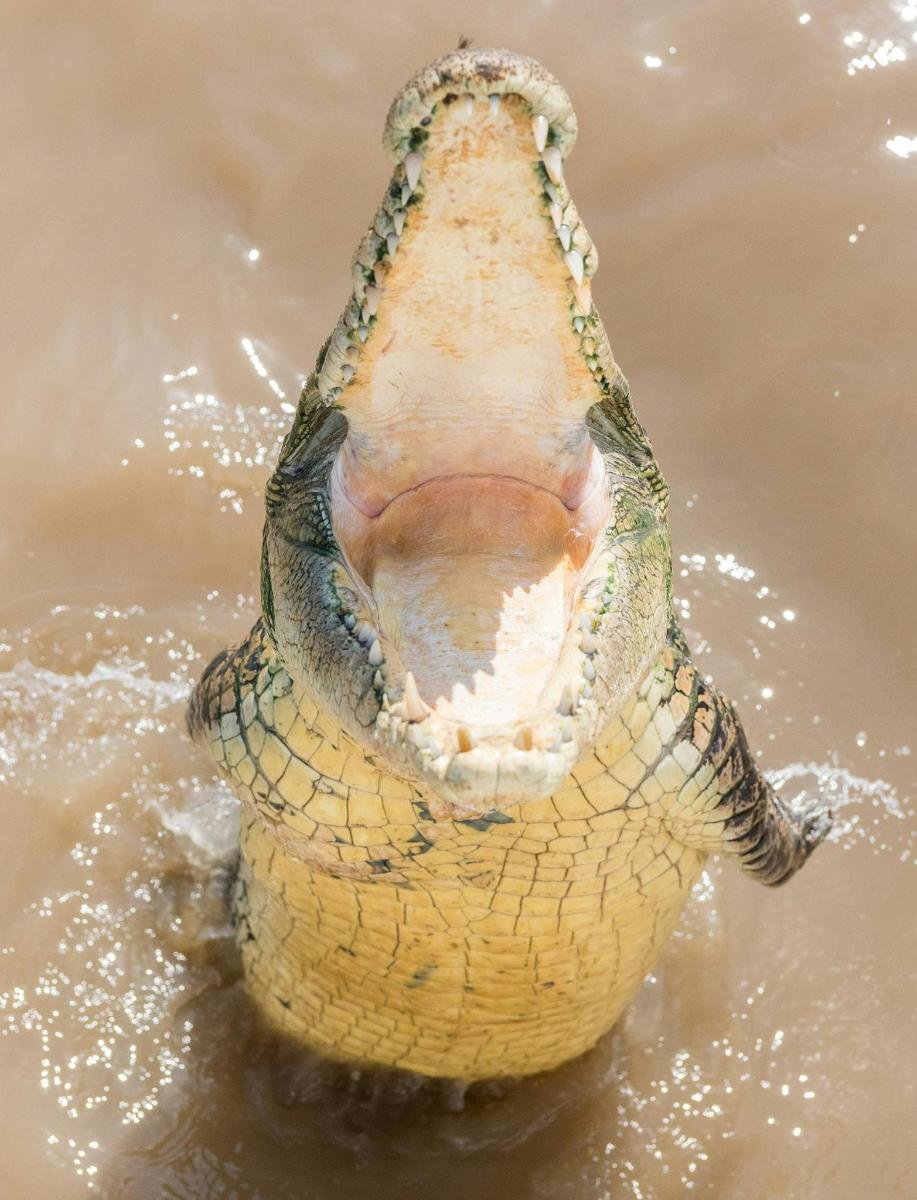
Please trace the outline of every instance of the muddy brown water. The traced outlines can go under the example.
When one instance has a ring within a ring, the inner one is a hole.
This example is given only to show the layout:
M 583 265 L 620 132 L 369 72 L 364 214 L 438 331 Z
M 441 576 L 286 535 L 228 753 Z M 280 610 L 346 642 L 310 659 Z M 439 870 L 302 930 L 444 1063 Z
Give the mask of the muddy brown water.
M 0 1014 L 3 1060 L 0 1136 L 4 1198 L 465 1198 L 857 1198 L 914 1196 L 914 858 L 917 469 L 917 7 L 907 3 L 721 0 L 595 3 L 346 4 L 70 4 L 23 0 L 4 6 L 0 82 L 2 140 L 3 362 L 0 766 L 3 842 Z M 567 177 L 601 255 L 596 298 L 671 487 L 679 607 L 702 661 L 740 703 L 755 745 L 787 796 L 824 788 L 840 817 L 835 836 L 791 886 L 771 894 L 712 861 L 660 963 L 617 1029 L 587 1058 L 500 1096 L 341 1076 L 263 1038 L 239 984 L 222 895 L 235 841 L 236 803 L 184 737 L 180 720 L 188 688 L 211 653 L 247 628 L 255 612 L 262 486 L 300 383 L 347 295 L 349 258 L 389 176 L 379 139 L 386 106 L 404 79 L 464 35 L 538 56 L 571 90 L 582 130 Z

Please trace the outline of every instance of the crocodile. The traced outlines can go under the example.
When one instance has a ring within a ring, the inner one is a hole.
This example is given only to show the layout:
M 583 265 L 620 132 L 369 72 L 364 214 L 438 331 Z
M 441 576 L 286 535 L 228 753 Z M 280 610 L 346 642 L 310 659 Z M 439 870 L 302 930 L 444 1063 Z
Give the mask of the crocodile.
M 461 47 L 419 72 L 394 99 L 383 133 L 395 172 L 352 264 L 352 294 L 305 385 L 266 492 L 259 619 L 244 643 L 217 655 L 191 696 L 188 727 L 241 797 L 240 857 L 231 902 L 247 987 L 270 1027 L 334 1060 L 469 1081 L 542 1072 L 586 1051 L 614 1024 L 656 959 L 710 853 L 719 853 L 764 885 L 787 881 L 829 831 L 830 813 L 816 797 L 791 807 L 774 792 L 754 760 L 734 707 L 695 665 L 674 616 L 666 486 L 591 297 L 597 254 L 566 187 L 564 164 L 578 131 L 569 97 L 540 63 L 506 51 Z

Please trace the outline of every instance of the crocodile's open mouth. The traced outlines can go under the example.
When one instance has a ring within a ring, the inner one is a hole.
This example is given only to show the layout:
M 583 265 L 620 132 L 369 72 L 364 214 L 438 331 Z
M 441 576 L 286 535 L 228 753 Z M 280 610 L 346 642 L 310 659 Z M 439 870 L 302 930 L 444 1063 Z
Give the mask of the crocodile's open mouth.
M 573 233 L 552 211 L 530 106 L 521 97 L 462 94 L 437 104 L 416 167 L 421 173 L 405 220 L 397 220 L 379 287 L 370 287 L 371 328 L 338 402 L 348 420 L 348 435 L 334 463 L 331 492 L 334 533 L 377 626 L 387 682 L 402 683 L 409 718 L 418 720 L 430 709 L 444 753 L 494 737 L 521 750 L 557 747 L 584 680 L 581 607 L 605 583 L 603 536 L 612 515 L 603 461 L 586 427 L 586 413 L 602 397 L 572 316 L 587 298 L 583 262 L 591 244 L 569 254 Z

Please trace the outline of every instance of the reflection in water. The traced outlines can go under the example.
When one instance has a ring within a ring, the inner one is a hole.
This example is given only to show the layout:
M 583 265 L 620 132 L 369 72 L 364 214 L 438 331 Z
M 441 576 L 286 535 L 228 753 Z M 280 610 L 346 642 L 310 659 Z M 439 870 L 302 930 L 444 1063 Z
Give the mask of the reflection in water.
M 499 1094 L 339 1070 L 274 1041 L 260 1029 L 242 990 L 224 900 L 236 848 L 237 803 L 184 738 L 181 715 L 191 683 L 214 649 L 247 632 L 254 606 L 262 488 L 307 365 L 341 306 L 348 257 L 387 175 L 376 145 L 386 102 L 403 77 L 454 40 L 453 17 L 434 18 L 428 36 L 404 29 L 400 54 L 379 56 L 365 4 L 325 24 L 284 3 L 259 14 L 257 29 L 213 32 L 209 3 L 185 12 L 165 3 L 78 24 L 62 6 L 49 26 L 22 5 L 17 30 L 28 110 L 8 99 L 17 152 L 6 183 L 20 200 L 10 278 L 22 324 L 3 449 L 8 570 L 0 648 L 0 788 L 6 825 L 0 1011 L 8 1097 L 0 1127 L 10 1196 L 67 1197 L 462 1198 L 503 1194 L 554 1200 L 906 1196 L 913 1176 L 902 1051 L 913 1031 L 914 952 L 906 915 L 913 884 L 913 563 L 913 419 L 904 389 L 916 370 L 910 315 L 917 303 L 909 207 L 914 140 L 902 99 L 913 82 L 913 5 L 854 4 L 809 13 L 708 0 L 681 14 L 677 5 L 592 7 L 572 24 L 546 6 L 521 4 L 502 24 L 473 4 L 479 42 L 510 42 L 543 58 L 572 88 L 583 128 L 571 185 L 604 257 L 596 295 L 673 489 L 678 608 L 697 656 L 736 698 L 783 794 L 827 791 L 839 818 L 833 841 L 790 888 L 767 894 L 712 860 L 658 966 L 618 1028 L 583 1060 Z M 31 225 L 36 195 L 68 197 Z

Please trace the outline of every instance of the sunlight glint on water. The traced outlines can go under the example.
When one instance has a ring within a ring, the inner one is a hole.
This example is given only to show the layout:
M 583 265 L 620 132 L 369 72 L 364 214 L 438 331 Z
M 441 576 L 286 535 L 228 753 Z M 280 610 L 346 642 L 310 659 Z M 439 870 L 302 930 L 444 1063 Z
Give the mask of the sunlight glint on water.
M 339 1074 L 266 1040 L 244 998 L 225 905 L 236 840 L 238 805 L 183 735 L 183 707 L 192 683 L 213 651 L 245 633 L 254 612 L 262 490 L 304 375 L 344 301 L 350 254 L 387 178 L 377 141 L 385 106 L 401 79 L 456 38 L 449 13 L 403 39 L 398 55 L 379 55 L 368 8 L 359 4 L 325 24 L 286 4 L 259 15 L 258 30 L 227 30 L 215 6 L 184 12 L 164 4 L 81 26 L 61 7 L 55 43 L 20 9 L 22 77 L 34 100 L 10 140 L 22 148 L 8 177 L 24 196 L 67 195 L 43 226 L 17 223 L 16 312 L 24 313 L 23 364 L 11 376 L 7 601 L 0 636 L 0 776 L 9 860 L 0 964 L 0 1027 L 9 1084 L 3 1148 L 13 1196 L 364 1198 L 509 1194 L 554 1200 L 906 1196 L 913 1176 L 902 1047 L 913 1041 L 914 948 L 906 908 L 913 891 L 913 641 L 906 610 L 917 578 L 893 545 L 913 532 L 913 421 L 903 380 L 914 379 L 912 193 L 913 5 L 852 3 L 809 11 L 720 2 L 688 6 L 585 7 L 575 22 L 554 6 L 520 4 L 503 20 L 472 4 L 476 42 L 509 42 L 540 57 L 571 87 L 583 131 L 569 171 L 577 202 L 603 255 L 595 294 L 672 488 L 677 608 L 698 660 L 739 703 L 755 747 L 784 796 L 824 790 L 839 817 L 831 843 L 789 888 L 768 894 L 711 860 L 661 961 L 618 1028 L 586 1059 L 502 1095 L 428 1092 Z M 127 100 L 112 75 L 115 45 L 131 81 Z M 119 219 L 100 231 L 97 214 L 114 206 Z M 48 277 L 73 281 L 48 296 Z

